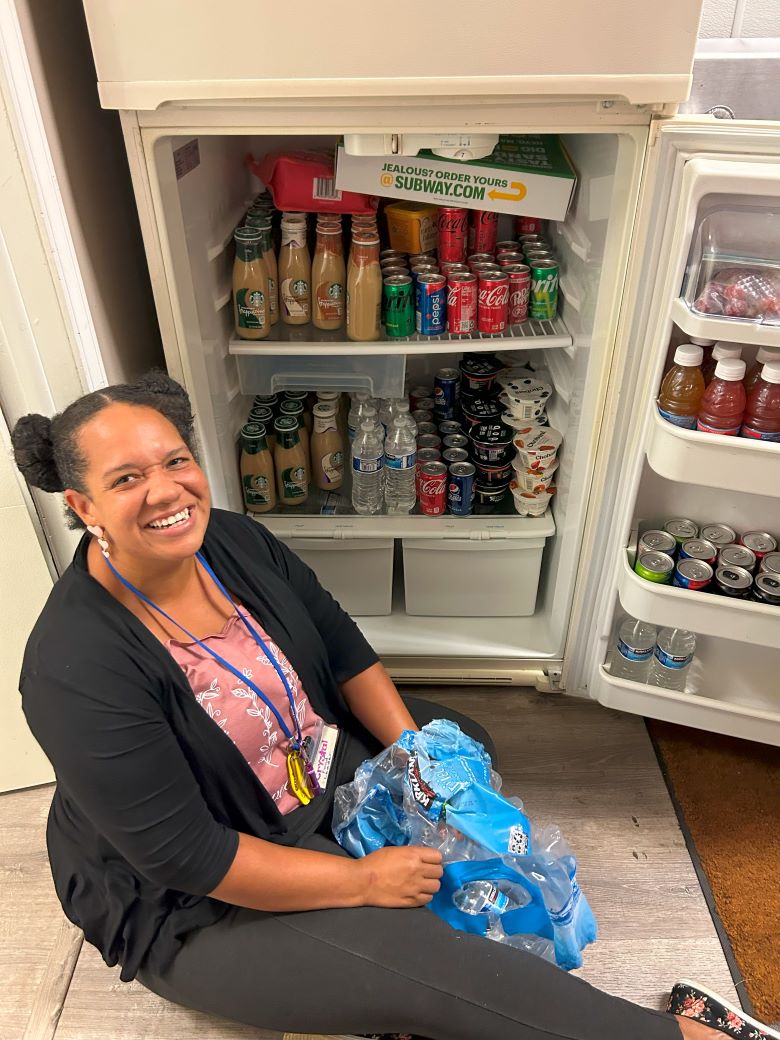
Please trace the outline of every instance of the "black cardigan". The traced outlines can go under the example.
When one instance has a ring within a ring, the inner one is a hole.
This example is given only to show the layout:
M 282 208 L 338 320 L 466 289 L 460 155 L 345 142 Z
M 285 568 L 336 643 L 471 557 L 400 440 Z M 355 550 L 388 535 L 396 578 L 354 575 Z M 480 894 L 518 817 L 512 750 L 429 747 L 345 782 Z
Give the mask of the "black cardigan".
M 290 841 L 285 819 L 231 740 L 198 705 L 179 666 L 145 626 L 88 573 L 85 556 L 89 539 L 85 534 L 70 565 L 54 587 L 28 641 L 20 681 L 24 712 L 34 735 L 53 764 L 58 783 L 49 815 L 47 842 L 56 891 L 68 918 L 80 927 L 110 965 L 121 963 L 123 981 L 134 978 L 145 955 L 152 970 L 162 971 L 187 931 L 220 918 L 227 905 L 206 897 L 224 877 L 236 853 L 239 831 L 277 842 Z M 327 721 L 344 724 L 349 713 L 337 686 L 378 660 L 359 630 L 300 559 L 251 518 L 214 509 L 201 550 L 225 585 L 254 615 L 296 668 L 313 708 Z

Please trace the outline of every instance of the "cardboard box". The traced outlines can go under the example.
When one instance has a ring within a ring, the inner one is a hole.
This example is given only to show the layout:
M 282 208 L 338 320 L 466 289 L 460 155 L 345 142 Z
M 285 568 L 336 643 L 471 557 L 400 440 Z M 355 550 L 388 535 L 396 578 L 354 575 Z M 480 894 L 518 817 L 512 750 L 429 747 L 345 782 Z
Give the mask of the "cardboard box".
M 553 135 L 502 135 L 490 156 L 477 160 L 462 161 L 444 158 L 425 150 L 415 157 L 385 156 L 351 156 L 340 146 L 337 153 L 336 188 L 420 202 L 556 220 L 564 220 L 576 183 L 576 175 L 557 136 Z

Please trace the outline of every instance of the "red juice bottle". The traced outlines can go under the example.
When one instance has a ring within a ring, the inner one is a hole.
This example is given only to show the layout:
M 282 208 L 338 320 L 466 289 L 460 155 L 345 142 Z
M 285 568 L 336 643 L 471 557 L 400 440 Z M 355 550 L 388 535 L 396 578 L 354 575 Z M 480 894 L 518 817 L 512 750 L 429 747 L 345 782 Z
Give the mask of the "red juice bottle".
M 715 343 L 712 349 L 710 359 L 702 364 L 702 370 L 705 386 L 712 380 L 718 362 L 725 358 L 732 358 L 741 359 L 742 346 L 721 341 Z
M 780 442 L 780 360 L 764 364 L 761 374 L 748 399 L 741 430 L 741 436 L 766 441 Z
M 702 432 L 731 436 L 738 436 L 746 406 L 746 397 L 743 382 L 746 366 L 743 360 L 732 358 L 725 358 L 717 363 L 714 377 L 705 391 L 700 404 L 697 421 L 697 429 Z
M 749 398 L 753 389 L 761 376 L 762 370 L 765 364 L 780 362 L 780 347 L 760 347 L 757 353 L 756 358 L 752 365 L 748 368 L 744 382 L 747 397 Z

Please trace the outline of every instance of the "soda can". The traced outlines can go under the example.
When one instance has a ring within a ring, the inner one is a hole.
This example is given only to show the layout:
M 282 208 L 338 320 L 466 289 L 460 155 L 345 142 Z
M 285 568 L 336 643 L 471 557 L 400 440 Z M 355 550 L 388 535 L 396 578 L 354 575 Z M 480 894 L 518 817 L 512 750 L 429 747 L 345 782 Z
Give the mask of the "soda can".
M 542 218 L 530 216 L 518 216 L 514 218 L 514 225 L 515 233 L 519 236 L 526 234 L 542 234 L 544 229 L 545 222 Z
M 383 289 L 384 301 L 385 330 L 388 338 L 402 338 L 412 336 L 415 330 L 415 312 L 412 300 L 412 279 L 406 275 L 393 275 L 384 279 Z
M 513 251 L 511 252 L 505 252 L 497 255 L 496 263 L 503 269 L 510 265 L 521 264 L 525 264 L 525 259 L 523 253 L 518 251 Z
M 680 560 L 677 564 L 672 582 L 674 586 L 693 591 L 701 591 L 709 586 L 713 578 L 713 569 L 710 564 L 703 560 L 687 558 Z
M 680 547 L 679 559 L 692 559 L 707 562 L 711 567 L 716 564 L 718 557 L 718 550 L 714 544 L 706 540 L 697 538 L 686 540 Z
M 760 572 L 770 573 L 780 575 L 780 552 L 774 552 L 766 555 L 761 559 L 759 566 Z
M 495 262 L 493 261 L 485 262 L 481 262 L 473 265 L 471 269 L 473 274 L 477 275 L 477 277 L 487 273 L 495 272 L 499 272 L 503 269 Z
M 752 550 L 759 562 L 764 556 L 777 550 L 777 544 L 776 540 L 772 535 L 765 532 L 751 531 L 741 535 L 739 539 L 739 544 L 743 545 Z
M 425 411 L 433 413 L 435 407 L 434 394 L 433 390 L 429 390 L 429 396 L 422 398 L 417 398 L 416 401 L 417 411 Z
M 458 434 L 463 432 L 461 423 L 455 420 L 445 420 L 439 423 L 438 430 L 442 438 L 454 434 Z
M 530 245 L 535 245 L 548 246 L 549 244 L 540 233 L 525 233 L 518 236 L 518 243 L 523 249 Z
M 410 274 L 416 292 L 417 283 L 420 275 L 439 275 L 440 273 L 437 266 L 433 264 L 414 264 L 410 270 Z
M 692 521 L 684 518 L 675 518 L 666 522 L 663 527 L 663 530 L 674 537 L 678 546 L 680 546 L 686 541 L 697 538 L 699 534 L 698 526 Z M 706 540 L 710 541 L 717 545 L 717 542 L 707 536 Z M 702 531 L 702 538 L 706 537 Z
M 508 324 L 512 325 L 521 324 L 528 320 L 528 306 L 530 286 L 530 268 L 522 263 L 506 265 L 503 269 L 509 277 L 509 291 Z
M 435 449 L 441 452 L 442 446 L 442 441 L 440 436 L 435 433 L 426 433 L 418 436 L 417 441 L 417 445 L 418 449 Z
M 471 514 L 473 508 L 475 468 L 471 463 L 463 461 L 453 463 L 449 466 L 447 494 L 447 505 L 451 514 L 457 516 L 467 516 Z
M 644 579 L 658 584 L 667 584 L 671 581 L 675 566 L 673 558 L 668 554 L 656 551 L 651 551 L 637 556 L 634 569 L 637 574 Z
M 732 544 L 722 547 L 718 555 L 718 567 L 740 567 L 752 573 L 755 571 L 757 561 L 755 555 L 752 550 L 745 546 Z
M 762 572 L 755 577 L 752 592 L 752 597 L 756 602 L 776 606 L 780 606 L 780 576 L 767 572 Z
M 477 327 L 478 276 L 469 272 L 451 272 L 448 277 L 447 287 L 447 330 L 451 333 L 459 335 L 464 334 L 473 334 Z
M 389 255 L 380 260 L 380 266 L 383 270 L 387 267 L 401 266 L 408 267 L 406 258 L 403 254 L 394 253 L 393 255 Z
M 557 314 L 559 267 L 556 261 L 543 259 L 531 263 L 530 317 L 534 320 L 553 320 Z
M 382 269 L 382 273 L 383 279 L 388 277 L 400 275 L 403 276 L 410 276 L 410 272 L 407 266 L 401 265 L 394 266 L 387 266 Z
M 465 259 L 467 252 L 468 228 L 468 209 L 456 207 L 440 207 L 438 218 L 438 256 L 440 261 L 447 261 L 460 262 Z
M 435 516 L 443 515 L 446 511 L 447 497 L 447 484 L 448 470 L 446 465 L 441 462 L 435 461 L 427 463 L 420 469 L 418 497 L 420 510 L 424 515 Z
M 720 549 L 727 545 L 735 543 L 737 539 L 736 532 L 731 528 L 724 524 L 709 524 L 703 526 L 699 534 L 700 537 L 714 544 L 716 548 Z M 696 537 L 695 534 L 690 537 Z
M 513 239 L 511 240 L 503 240 L 496 243 L 495 250 L 496 257 L 503 253 L 510 252 L 514 252 L 518 250 L 518 242 Z
M 417 263 L 435 262 L 435 257 L 436 255 L 435 250 L 429 250 L 408 255 L 408 261 L 410 265 Z
M 416 495 L 419 501 L 420 493 L 420 480 L 422 468 L 430 463 L 441 461 L 441 454 L 437 449 L 431 448 L 418 449 L 416 462 L 415 479 L 415 485 Z
M 524 251 L 524 255 L 527 261 L 538 259 L 539 260 L 553 260 L 556 258 L 554 252 L 549 248 L 542 246 L 535 246 L 532 248 L 526 248 Z
M 445 448 L 449 448 L 468 449 L 469 443 L 469 438 L 460 432 L 443 436 L 443 444 Z
M 449 465 L 460 462 L 467 462 L 469 458 L 468 453 L 465 449 L 457 448 L 448 448 L 442 452 L 442 460 Z
M 410 413 L 412 418 L 418 426 L 418 431 L 422 424 L 433 424 L 432 410 L 417 409 Z
M 716 569 L 714 581 L 714 591 L 730 598 L 746 598 L 751 591 L 753 580 L 752 576 L 745 568 L 735 567 L 721 567 Z
M 486 211 L 472 210 L 470 216 L 468 239 L 468 253 L 493 253 L 496 247 L 498 223 L 498 213 Z
M 473 269 L 474 264 L 489 262 L 490 263 L 494 263 L 495 259 L 492 252 L 486 252 L 482 253 L 478 252 L 468 256 L 466 261 L 470 269 Z
M 425 336 L 432 336 L 441 335 L 446 329 L 447 296 L 446 279 L 443 275 L 431 273 L 419 273 L 417 279 L 416 302 L 416 331 Z
M 426 415 L 426 419 L 417 423 L 417 431 L 418 437 L 429 435 L 438 435 L 438 431 L 435 422 L 430 421 L 431 413 L 425 412 L 419 414 Z
M 460 379 L 460 374 L 458 370 L 453 368 L 443 368 L 437 372 L 434 382 L 434 414 L 438 420 L 453 419 L 459 403 Z
M 407 254 L 400 251 L 388 248 L 381 251 L 379 255 L 380 261 L 380 265 L 384 260 L 397 259 L 405 263 L 407 258 Z
M 409 390 L 409 398 L 410 410 L 413 412 L 419 408 L 419 401 L 431 396 L 431 388 L 424 385 L 419 385 Z
M 441 274 L 442 273 L 448 276 L 454 273 L 468 273 L 471 271 L 467 263 L 444 261 L 439 264 Z
M 670 533 L 662 530 L 650 530 L 641 535 L 638 545 L 638 557 L 647 552 L 656 551 L 668 554 L 670 556 L 674 556 L 678 547 L 676 540 Z
M 479 282 L 478 317 L 478 328 L 480 332 L 488 334 L 499 334 L 505 332 L 507 324 L 509 293 L 509 278 L 505 272 L 484 271 L 480 273 Z

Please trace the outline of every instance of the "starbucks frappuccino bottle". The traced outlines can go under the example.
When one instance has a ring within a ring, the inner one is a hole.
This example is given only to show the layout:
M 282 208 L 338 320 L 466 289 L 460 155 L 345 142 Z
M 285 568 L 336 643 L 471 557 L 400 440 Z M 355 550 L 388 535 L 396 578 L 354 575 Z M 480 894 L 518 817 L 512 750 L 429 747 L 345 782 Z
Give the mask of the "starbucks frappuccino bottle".
M 316 328 L 327 330 L 335 330 L 344 326 L 346 275 L 343 255 L 341 227 L 337 225 L 318 221 L 316 247 L 312 270 L 313 297 L 312 302 L 313 314 L 312 321 Z
M 266 427 L 260 423 L 250 423 L 242 427 L 240 436 L 241 448 L 241 460 L 240 465 L 244 500 L 247 510 L 254 513 L 266 513 L 275 507 L 277 498 L 273 458 L 266 439 Z
M 280 408 L 280 414 L 283 416 L 291 416 L 295 418 L 298 425 L 298 432 L 305 459 L 306 477 L 307 484 L 310 480 L 311 474 L 311 470 L 309 461 L 310 457 L 310 439 L 309 432 L 305 424 L 303 403 L 298 400 L 288 400 L 282 401 Z
M 282 238 L 278 268 L 278 276 L 280 284 L 280 304 L 282 320 L 289 325 L 299 325 L 308 323 L 311 319 L 311 263 L 306 240 L 306 226 L 305 219 L 290 219 L 286 214 L 282 221 Z
M 253 340 L 266 338 L 270 332 L 269 288 L 267 267 L 261 252 L 261 234 L 257 228 L 242 227 L 235 230 L 234 236 L 236 251 L 233 272 L 233 292 L 235 331 L 239 338 Z
M 309 393 L 306 391 L 295 391 L 289 390 L 284 392 L 284 400 L 296 401 L 301 403 L 303 410 L 303 421 L 306 429 L 310 435 L 313 428 L 313 421 L 311 411 L 308 403 Z
M 314 428 L 311 443 L 312 478 L 315 484 L 322 490 L 335 490 L 342 486 L 344 475 L 344 444 L 342 436 L 337 427 L 336 408 L 332 403 L 319 403 L 313 408 Z
M 298 506 L 306 502 L 308 495 L 308 488 L 306 458 L 300 441 L 297 417 L 290 415 L 282 415 L 275 421 L 275 430 L 277 442 L 274 454 L 274 466 L 276 474 L 279 504 L 286 506 Z
M 276 324 L 279 320 L 279 289 L 277 260 L 272 240 L 272 224 L 270 216 L 267 216 L 259 226 L 261 234 L 261 251 L 268 271 L 270 320 L 272 325 Z
M 380 315 L 382 296 L 382 276 L 379 261 L 379 237 L 371 233 L 362 233 L 353 237 L 347 283 L 346 329 L 349 340 L 356 341 L 374 341 L 380 337 Z
M 269 450 L 273 453 L 275 442 L 275 437 L 273 433 L 273 427 L 275 416 L 271 408 L 263 405 L 255 405 L 250 411 L 247 422 L 255 424 L 258 423 L 262 424 L 266 430 L 266 440 Z

